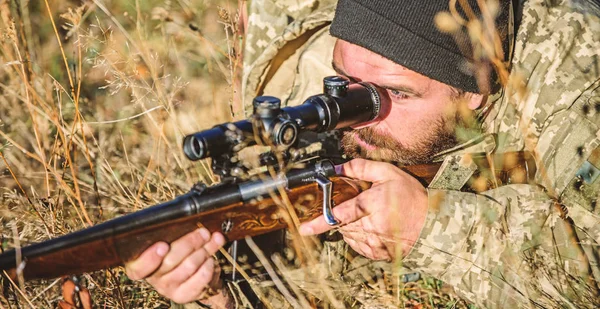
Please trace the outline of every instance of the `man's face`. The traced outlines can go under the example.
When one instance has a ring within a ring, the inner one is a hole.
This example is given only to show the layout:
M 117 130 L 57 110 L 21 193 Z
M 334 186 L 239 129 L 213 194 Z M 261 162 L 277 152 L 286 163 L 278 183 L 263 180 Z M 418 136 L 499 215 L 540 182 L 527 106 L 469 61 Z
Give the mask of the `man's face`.
M 379 87 L 383 106 L 382 110 L 383 118 L 371 126 L 345 133 L 341 143 L 345 152 L 352 157 L 359 157 L 381 161 L 392 161 L 407 165 L 429 163 L 434 155 L 457 144 L 454 132 L 458 121 L 459 102 L 467 102 L 451 87 L 417 73 L 359 46 L 338 39 L 333 54 L 333 65 L 338 74 L 346 76 L 353 82 L 369 82 Z

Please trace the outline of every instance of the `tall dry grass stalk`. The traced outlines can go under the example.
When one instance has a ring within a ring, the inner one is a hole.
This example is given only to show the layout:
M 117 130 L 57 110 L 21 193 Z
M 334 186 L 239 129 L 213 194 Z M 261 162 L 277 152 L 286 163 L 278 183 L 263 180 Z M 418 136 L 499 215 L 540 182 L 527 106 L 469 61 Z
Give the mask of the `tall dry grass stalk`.
M 237 4 L 225 1 L 133 1 L 89 1 L 79 6 L 72 1 L 46 0 L 39 2 L 17 1 L 0 1 L 0 139 L 0 175 L 0 218 L 3 249 L 22 246 L 84 228 L 111 218 L 171 199 L 187 190 L 195 181 L 214 182 L 206 164 L 191 164 L 183 155 L 179 145 L 183 135 L 232 119 L 231 111 L 235 105 L 233 93 L 237 83 L 240 66 L 239 45 L 233 26 L 233 18 Z M 107 308 L 145 308 L 166 307 L 169 303 L 143 282 L 131 282 L 119 268 L 84 275 L 82 279 L 93 295 L 96 306 Z M 3 276 L 0 297 L 0 308 L 53 308 L 60 297 L 60 280 L 30 282 L 11 282 Z

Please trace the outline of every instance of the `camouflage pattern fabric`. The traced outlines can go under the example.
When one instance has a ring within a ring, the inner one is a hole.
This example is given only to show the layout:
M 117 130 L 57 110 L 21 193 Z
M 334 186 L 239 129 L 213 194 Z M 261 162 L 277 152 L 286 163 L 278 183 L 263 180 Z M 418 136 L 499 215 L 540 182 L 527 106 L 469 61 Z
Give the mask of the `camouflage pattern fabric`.
M 492 111 L 484 121 L 487 132 L 497 135 L 496 152 L 519 150 L 533 151 L 537 158 L 538 171 L 536 175 L 538 185 L 508 185 L 479 195 L 429 187 L 430 203 L 429 213 L 418 243 L 404 260 L 404 266 L 421 271 L 451 284 L 465 298 L 487 308 L 546 307 L 598 307 L 598 301 L 600 218 L 593 206 L 599 194 L 600 182 L 596 179 L 585 182 L 577 174 L 582 168 L 594 165 L 586 163 L 599 144 L 598 115 L 600 96 L 600 22 L 598 5 L 588 1 L 526 1 L 523 10 L 523 18 L 517 36 L 511 74 L 512 80 L 522 80 L 523 84 L 512 84 L 505 88 L 503 95 L 493 106 Z M 524 92 L 518 90 L 524 84 L 527 88 Z
M 443 160 L 443 167 L 429 187 L 430 204 L 426 222 L 417 243 L 402 262 L 402 266 L 438 278 L 451 285 L 465 299 L 485 308 L 574 307 L 600 307 L 598 281 L 600 277 L 600 211 L 596 205 L 600 190 L 600 29 L 600 7 L 591 0 L 529 0 L 524 4 L 521 24 L 516 35 L 511 73 L 511 82 L 499 94 L 489 98 L 492 110 L 483 121 L 484 134 L 439 155 L 437 160 Z M 247 114 L 251 111 L 251 98 L 262 93 L 279 96 L 285 104 L 297 104 L 310 95 L 320 92 L 320 78 L 334 73 L 329 66 L 334 39 L 327 34 L 327 24 L 333 15 L 334 1 L 280 1 L 256 0 L 249 5 L 249 31 L 244 58 L 243 90 Z M 325 242 L 320 265 L 308 270 L 293 271 L 286 275 L 288 280 L 316 298 L 328 300 L 334 306 L 379 307 L 386 299 L 373 300 L 364 294 L 370 279 L 384 278 L 399 274 L 399 265 L 375 263 L 352 253 L 344 242 Z M 537 164 L 536 185 L 508 185 L 478 194 L 458 191 L 475 170 L 463 158 L 474 152 L 501 152 L 527 150 L 535 154 Z M 272 299 L 283 307 L 291 305 L 282 297 Z M 334 298 L 354 295 L 355 301 Z
M 330 0 L 287 0 L 283 1 L 261 0 L 249 2 L 248 13 L 248 27 L 244 53 L 242 84 L 243 100 L 246 116 L 252 113 L 252 99 L 259 95 L 273 95 L 281 98 L 283 105 L 298 105 L 307 97 L 322 92 L 322 77 L 335 74 L 331 67 L 332 53 L 334 40 L 328 33 L 328 25 L 333 17 L 336 1 Z

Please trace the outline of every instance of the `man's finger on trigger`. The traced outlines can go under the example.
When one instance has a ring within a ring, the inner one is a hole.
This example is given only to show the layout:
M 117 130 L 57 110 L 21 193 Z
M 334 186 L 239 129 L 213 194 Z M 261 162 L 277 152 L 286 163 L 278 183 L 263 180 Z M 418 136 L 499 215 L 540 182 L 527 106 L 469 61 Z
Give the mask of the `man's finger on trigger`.
M 147 277 L 157 270 L 162 262 L 163 258 L 169 251 L 169 245 L 163 242 L 159 242 L 154 244 L 143 252 L 138 258 L 125 264 L 126 273 L 129 278 L 133 280 L 139 280 Z
M 347 224 L 355 221 L 367 215 L 369 213 L 362 207 L 358 203 L 360 195 L 359 197 L 349 200 L 333 208 L 333 216 L 339 221 L 339 225 Z M 337 227 L 327 224 L 323 216 L 322 215 L 312 220 L 301 224 L 299 231 L 301 235 L 314 235 L 323 233 Z

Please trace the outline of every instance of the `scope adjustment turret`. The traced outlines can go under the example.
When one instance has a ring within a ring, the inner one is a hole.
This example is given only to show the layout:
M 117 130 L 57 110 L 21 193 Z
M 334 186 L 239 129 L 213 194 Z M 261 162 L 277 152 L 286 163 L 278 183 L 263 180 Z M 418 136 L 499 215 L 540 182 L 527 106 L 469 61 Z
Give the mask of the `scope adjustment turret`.
M 334 97 L 344 97 L 347 93 L 350 82 L 348 78 L 341 76 L 328 76 L 323 79 L 323 89 L 324 93 Z
M 279 115 L 281 108 L 281 99 L 271 96 L 259 96 L 254 98 L 253 103 L 253 114 L 257 115 L 261 118 L 273 118 Z

